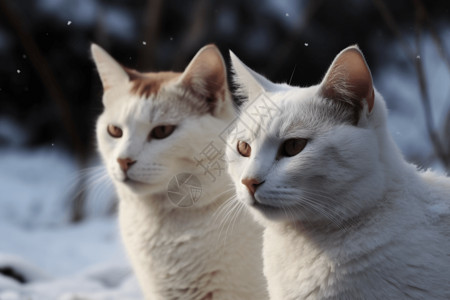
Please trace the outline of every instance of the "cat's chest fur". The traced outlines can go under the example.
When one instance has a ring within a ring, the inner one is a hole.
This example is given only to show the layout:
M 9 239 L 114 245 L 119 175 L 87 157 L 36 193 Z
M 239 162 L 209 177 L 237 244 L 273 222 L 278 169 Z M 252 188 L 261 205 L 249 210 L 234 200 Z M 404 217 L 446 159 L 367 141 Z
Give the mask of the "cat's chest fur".
M 215 299 L 265 299 L 265 290 L 261 288 L 262 274 L 258 274 L 258 267 L 261 261 L 260 243 L 248 242 L 258 240 L 255 235 L 262 234 L 262 228 L 247 216 L 242 215 L 233 220 L 233 224 L 224 221 L 214 213 L 222 203 L 220 199 L 211 205 L 202 209 L 186 209 L 160 210 L 149 202 L 142 201 L 133 201 L 132 197 L 121 195 L 121 200 L 119 208 L 119 219 L 122 237 L 137 275 L 142 284 L 145 295 L 149 299 L 196 299 L 200 300 Z M 240 278 L 244 278 L 248 284 L 243 285 Z M 147 201 L 162 201 L 156 197 Z M 227 236 L 227 230 L 232 230 L 232 236 Z M 243 264 L 238 262 L 245 260 Z M 229 226 L 234 226 L 233 230 Z
M 297 227 L 269 226 L 264 233 L 264 254 L 265 262 L 264 271 L 268 279 L 271 299 L 427 299 L 448 299 L 450 295 L 450 244 L 448 232 L 443 234 L 437 230 L 446 221 L 435 216 L 426 215 L 429 207 L 426 203 L 434 198 L 441 198 L 445 193 L 430 189 L 416 181 L 415 186 L 408 189 L 394 191 L 386 194 L 387 200 L 368 215 L 364 216 L 365 220 L 355 225 L 349 225 L 347 230 L 325 231 L 310 231 Z M 424 194 L 428 196 L 427 201 L 423 201 Z

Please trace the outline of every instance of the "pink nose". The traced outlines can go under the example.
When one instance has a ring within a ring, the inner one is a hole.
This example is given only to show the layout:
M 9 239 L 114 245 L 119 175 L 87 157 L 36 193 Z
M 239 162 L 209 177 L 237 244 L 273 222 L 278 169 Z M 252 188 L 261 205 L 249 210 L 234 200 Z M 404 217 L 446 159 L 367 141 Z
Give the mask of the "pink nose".
M 118 158 L 117 161 L 119 164 L 121 169 L 125 174 L 131 166 L 135 163 L 136 163 L 136 161 L 129 158 Z
M 240 182 L 246 186 L 252 196 L 253 196 L 256 191 L 256 188 L 261 185 L 265 181 L 259 181 L 258 179 L 252 178 L 245 178 Z

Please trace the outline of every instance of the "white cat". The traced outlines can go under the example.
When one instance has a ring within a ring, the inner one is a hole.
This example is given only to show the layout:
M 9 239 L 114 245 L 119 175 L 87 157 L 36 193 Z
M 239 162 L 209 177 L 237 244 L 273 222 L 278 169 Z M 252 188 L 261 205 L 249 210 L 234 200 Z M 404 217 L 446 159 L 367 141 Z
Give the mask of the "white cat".
M 225 143 L 220 140 L 219 135 L 235 116 L 235 112 L 227 85 L 226 70 L 221 54 L 214 45 L 206 46 L 200 50 L 183 73 L 166 72 L 154 73 L 142 73 L 122 67 L 100 47 L 92 45 L 92 53 L 104 87 L 103 103 L 105 108 L 97 123 L 97 138 L 99 150 L 119 196 L 119 220 L 121 234 L 133 267 L 146 299 L 154 300 L 163 299 L 267 299 L 267 289 L 262 268 L 262 227 L 246 214 L 230 215 L 230 211 L 220 214 L 235 204 L 228 199 L 233 195 L 234 189 L 226 171 L 226 164 L 222 167 Z
M 416 167 L 406 162 L 390 136 L 386 124 L 387 114 L 384 99 L 373 87 L 371 73 L 360 50 L 354 46 L 344 50 L 337 56 L 320 84 L 305 88 L 272 83 L 248 68 L 232 54 L 233 67 L 242 96 L 249 99 L 242 110 L 236 132 L 240 132 L 238 136 L 230 134 L 229 143 L 234 147 L 228 149 L 229 172 L 236 187 L 238 199 L 247 205 L 257 219 L 265 226 L 263 255 L 264 271 L 268 281 L 270 299 L 277 300 L 301 299 L 450 299 L 450 178 L 427 172 L 419 172 Z

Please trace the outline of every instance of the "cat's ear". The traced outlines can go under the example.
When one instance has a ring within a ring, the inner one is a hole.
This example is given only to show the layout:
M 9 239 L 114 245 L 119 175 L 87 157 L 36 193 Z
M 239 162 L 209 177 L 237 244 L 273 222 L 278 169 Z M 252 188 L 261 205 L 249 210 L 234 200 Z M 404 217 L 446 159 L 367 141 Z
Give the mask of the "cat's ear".
M 106 51 L 96 44 L 91 44 L 91 52 L 102 82 L 103 87 L 105 91 L 110 89 L 115 86 L 125 83 L 129 81 L 129 77 L 121 65 L 114 60 Z
M 228 88 L 226 72 L 226 67 L 222 56 L 218 48 L 214 44 L 210 44 L 200 49 L 186 68 L 180 79 L 181 83 L 184 87 L 189 89 L 194 93 L 205 99 L 211 107 L 211 111 L 213 111 L 221 105 L 217 102 L 225 101 Z
M 261 75 L 252 70 L 247 66 L 230 50 L 230 55 L 232 66 L 232 70 L 234 74 L 234 81 L 238 88 L 237 93 L 245 99 L 255 99 L 260 94 L 266 91 L 268 86 L 275 85 Z
M 372 78 L 370 70 L 362 53 L 356 45 L 347 48 L 340 52 L 336 57 L 327 72 L 324 79 L 321 84 L 321 94 L 326 98 L 346 102 L 356 107 L 362 107 L 365 100 L 369 112 L 372 111 L 374 104 L 374 91 Z

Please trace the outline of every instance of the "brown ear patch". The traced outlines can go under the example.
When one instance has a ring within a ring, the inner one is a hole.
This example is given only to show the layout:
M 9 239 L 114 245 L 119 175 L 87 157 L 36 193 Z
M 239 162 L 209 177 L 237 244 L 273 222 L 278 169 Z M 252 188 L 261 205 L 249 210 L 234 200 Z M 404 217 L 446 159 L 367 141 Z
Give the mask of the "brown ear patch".
M 133 84 L 132 85 L 130 92 L 138 96 L 147 98 L 152 95 L 156 95 L 164 85 L 173 80 L 181 75 L 181 73 L 173 72 L 144 73 L 141 73 L 137 71 L 125 68 L 124 68 L 129 77 L 129 81 Z
M 357 47 L 353 46 L 345 49 L 340 53 L 337 56 L 330 67 L 325 77 L 322 87 L 322 93 L 326 98 L 338 100 L 346 102 L 356 107 L 358 111 L 362 108 L 362 104 L 361 100 L 364 99 L 367 101 L 369 112 L 372 110 L 374 103 L 374 93 L 371 73 L 362 53 Z
M 226 76 L 226 67 L 219 49 L 214 44 L 209 44 L 198 51 L 185 70 L 181 81 L 185 88 L 186 88 L 197 97 L 204 100 L 204 102 L 209 106 L 209 112 L 213 114 L 220 105 L 219 100 L 225 100 L 226 92 L 228 88 Z

